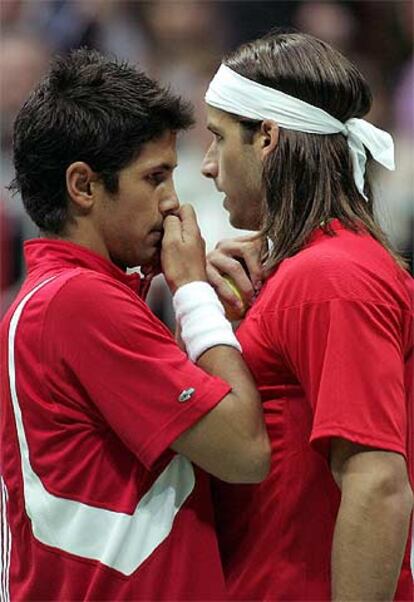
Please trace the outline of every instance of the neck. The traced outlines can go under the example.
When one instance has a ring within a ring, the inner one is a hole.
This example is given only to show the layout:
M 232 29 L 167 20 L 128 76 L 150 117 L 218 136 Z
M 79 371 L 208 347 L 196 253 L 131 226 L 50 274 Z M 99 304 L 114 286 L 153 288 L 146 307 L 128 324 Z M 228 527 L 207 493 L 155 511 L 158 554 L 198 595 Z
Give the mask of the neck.
M 65 226 L 64 230 L 58 234 L 42 231 L 41 235 L 46 238 L 70 242 L 85 247 L 108 260 L 111 261 L 109 254 L 103 241 L 97 234 L 94 229 L 87 225 L 82 225 L 77 221 L 76 223 Z

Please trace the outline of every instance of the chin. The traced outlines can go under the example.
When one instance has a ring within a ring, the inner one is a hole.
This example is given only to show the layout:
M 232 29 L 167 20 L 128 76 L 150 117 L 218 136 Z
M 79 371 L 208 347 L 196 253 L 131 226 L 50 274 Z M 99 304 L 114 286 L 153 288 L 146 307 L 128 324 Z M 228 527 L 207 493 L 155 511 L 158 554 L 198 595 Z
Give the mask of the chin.
M 248 220 L 242 216 L 239 216 L 229 215 L 229 221 L 231 225 L 232 226 L 237 229 L 252 229 L 251 223 L 248 223 Z
M 261 221 L 259 216 L 253 212 L 249 214 L 248 212 L 242 213 L 229 212 L 229 222 L 234 228 L 239 229 L 254 231 L 260 230 L 262 227 Z
M 161 255 L 160 250 L 159 248 L 155 248 L 152 252 L 148 252 L 145 256 L 146 257 L 142 257 L 139 265 L 143 267 L 159 267 L 161 259 Z

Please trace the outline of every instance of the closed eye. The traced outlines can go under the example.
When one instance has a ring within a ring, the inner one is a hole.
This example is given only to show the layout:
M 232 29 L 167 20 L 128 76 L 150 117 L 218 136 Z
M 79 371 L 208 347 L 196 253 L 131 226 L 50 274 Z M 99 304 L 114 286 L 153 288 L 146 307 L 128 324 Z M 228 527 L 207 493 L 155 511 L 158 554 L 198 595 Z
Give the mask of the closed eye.
M 160 172 L 158 172 L 150 173 L 146 178 L 150 183 L 156 186 L 164 182 L 168 178 L 168 174 L 164 171 Z
M 212 133 L 215 141 L 218 142 L 222 140 L 223 140 L 223 135 L 216 130 L 215 127 L 209 124 L 208 126 L 207 124 L 207 129 Z

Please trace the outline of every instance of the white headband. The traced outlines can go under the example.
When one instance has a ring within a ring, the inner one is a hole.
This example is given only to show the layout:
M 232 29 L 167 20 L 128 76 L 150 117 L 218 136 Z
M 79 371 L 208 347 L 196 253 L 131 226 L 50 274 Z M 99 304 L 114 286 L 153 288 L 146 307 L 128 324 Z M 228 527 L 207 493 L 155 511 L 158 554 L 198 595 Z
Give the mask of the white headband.
M 364 181 L 366 158 L 365 146 L 369 151 L 374 159 L 389 170 L 395 170 L 394 157 L 394 144 L 391 134 L 377 128 L 365 120 L 352 118 L 343 123 L 321 109 L 275 89 L 268 87 L 244 77 L 222 64 L 210 83 L 205 99 L 208 104 L 221 110 L 239 115 L 243 117 L 260 120 L 267 119 L 272 119 L 281 127 L 306 133 L 323 134 L 328 134 L 341 132 L 347 137 L 353 168 L 354 177 L 357 188 L 362 195 L 366 199 L 364 192 Z

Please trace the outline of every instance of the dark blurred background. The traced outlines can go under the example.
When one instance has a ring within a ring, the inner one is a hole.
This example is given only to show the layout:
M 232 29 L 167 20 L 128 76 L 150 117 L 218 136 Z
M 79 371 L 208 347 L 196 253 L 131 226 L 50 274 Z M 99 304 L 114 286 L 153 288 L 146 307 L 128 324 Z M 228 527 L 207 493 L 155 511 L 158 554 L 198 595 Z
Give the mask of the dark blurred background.
M 209 134 L 205 129 L 204 92 L 224 53 L 243 42 L 263 34 L 274 26 L 291 27 L 313 34 L 334 45 L 354 61 L 369 81 L 375 100 L 368 119 L 391 132 L 395 137 L 397 171 L 380 170 L 377 187 L 378 211 L 384 227 L 397 248 L 410 258 L 412 267 L 414 210 L 414 65 L 413 54 L 414 6 L 413 0 L 343 0 L 329 1 L 297 0 L 247 1 L 157 0 L 146 1 L 100 0 L 0 0 L 1 20 L 0 59 L 1 155 L 0 234 L 1 269 L 0 276 L 1 314 L 8 307 L 23 276 L 22 245 L 24 240 L 37 235 L 36 228 L 25 215 L 19 198 L 10 196 L 6 188 L 13 176 L 11 149 L 12 128 L 15 115 L 30 90 L 46 70 L 51 55 L 84 46 L 122 57 L 138 64 L 151 75 L 168 84 L 195 103 L 198 125 L 180 141 L 176 185 L 181 201 L 194 203 L 208 248 L 212 248 L 217 240 L 234 233 L 221 206 L 221 198 L 212 184 L 200 175 L 201 158 L 209 142 Z M 150 299 L 154 311 L 168 323 L 172 321 L 168 301 L 162 281 L 158 278 Z

